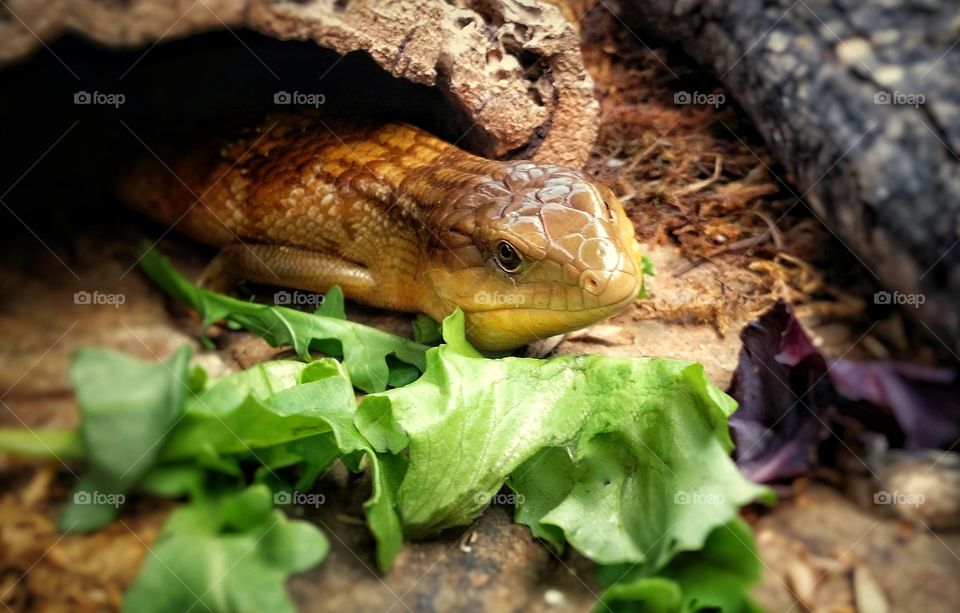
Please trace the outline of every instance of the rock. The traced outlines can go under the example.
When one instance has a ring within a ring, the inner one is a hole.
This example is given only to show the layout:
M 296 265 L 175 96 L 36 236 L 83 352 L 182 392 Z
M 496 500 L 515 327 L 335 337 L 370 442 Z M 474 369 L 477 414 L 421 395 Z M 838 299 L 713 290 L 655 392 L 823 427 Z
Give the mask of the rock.
M 895 514 L 902 519 L 937 530 L 960 530 L 960 454 L 935 450 L 917 451 L 890 451 L 882 458 L 878 472 L 881 490 L 874 494 L 874 504 L 888 505 Z
M 567 335 L 567 340 L 598 344 L 610 346 L 631 345 L 635 339 L 634 335 L 628 330 L 620 326 L 608 324 L 597 324 L 571 333 Z
M 884 595 L 882 590 L 868 568 L 864 566 L 858 566 L 854 572 L 853 578 L 855 601 L 856 599 L 857 610 L 863 613 L 887 613 L 889 610 L 889 605 Z

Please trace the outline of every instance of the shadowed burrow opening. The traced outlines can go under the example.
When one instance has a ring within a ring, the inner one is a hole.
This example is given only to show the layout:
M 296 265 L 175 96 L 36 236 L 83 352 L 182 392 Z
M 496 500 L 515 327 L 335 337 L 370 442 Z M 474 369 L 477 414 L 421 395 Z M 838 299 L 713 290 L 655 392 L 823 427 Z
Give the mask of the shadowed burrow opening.
M 454 142 L 464 134 L 461 118 L 438 89 L 391 76 L 362 51 L 340 55 L 311 41 L 281 41 L 249 30 L 211 32 L 131 49 L 108 48 L 74 35 L 65 36 L 22 61 L 0 68 L 0 108 L 4 114 L 0 167 L 0 194 L 9 211 L 1 208 L 3 234 L 28 231 L 12 217 L 16 214 L 28 227 L 54 229 L 80 211 L 84 219 L 108 215 L 125 215 L 113 192 L 117 176 L 131 161 L 154 154 L 164 159 L 181 150 L 239 128 L 255 125 L 269 114 L 316 107 L 328 116 L 351 116 L 408 121 Z M 460 144 L 470 148 L 470 137 Z

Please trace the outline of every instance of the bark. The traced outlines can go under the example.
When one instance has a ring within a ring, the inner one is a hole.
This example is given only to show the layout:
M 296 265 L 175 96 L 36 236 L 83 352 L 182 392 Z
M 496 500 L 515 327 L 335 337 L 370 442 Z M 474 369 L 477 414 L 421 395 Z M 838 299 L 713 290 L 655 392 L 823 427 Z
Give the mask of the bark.
M 583 66 L 577 34 L 556 8 L 533 0 L 405 0 L 386 2 L 375 0 L 236 1 L 224 0 L 129 1 L 57 0 L 50 2 L 8 2 L 0 10 L 0 67 L 20 59 L 69 30 L 110 46 L 142 46 L 207 30 L 246 28 L 280 39 L 311 40 L 340 54 L 364 50 L 390 75 L 439 89 L 447 101 L 453 123 L 468 133 L 463 144 L 488 157 L 523 157 L 581 167 L 595 138 L 598 124 L 598 108 L 592 93 L 592 83 Z
M 750 117 L 778 160 L 785 166 L 805 202 L 881 282 L 889 294 L 875 296 L 877 303 L 905 301 L 903 296 L 922 295 L 920 308 L 907 304 L 906 309 L 954 349 L 960 348 L 960 169 L 960 18 L 952 4 L 921 0 L 891 0 L 881 3 L 863 3 L 852 0 L 782 0 L 760 3 L 750 0 L 648 0 L 623 6 L 623 17 L 634 27 L 680 43 L 688 54 L 715 73 Z

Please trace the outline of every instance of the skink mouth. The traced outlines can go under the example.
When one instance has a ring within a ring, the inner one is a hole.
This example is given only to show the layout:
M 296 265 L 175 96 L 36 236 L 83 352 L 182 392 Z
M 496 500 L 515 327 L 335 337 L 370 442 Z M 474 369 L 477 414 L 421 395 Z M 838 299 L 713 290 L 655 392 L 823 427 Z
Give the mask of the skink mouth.
M 635 299 L 638 290 L 636 283 L 628 287 L 623 283 L 617 283 L 614 287 L 604 291 L 603 298 L 611 296 L 608 291 L 616 292 L 618 300 L 611 299 L 605 303 L 576 310 L 551 308 L 547 306 L 508 306 L 479 311 L 466 312 L 468 339 L 478 348 L 492 350 L 512 349 L 540 339 L 573 331 L 616 315 L 631 305 Z
M 531 312 L 584 313 L 620 310 L 637 297 L 640 287 L 639 279 L 630 272 L 598 273 L 587 271 L 582 274 L 578 283 L 543 283 L 531 288 L 478 290 L 469 302 L 458 304 L 464 312 L 514 312 L 527 311 Z

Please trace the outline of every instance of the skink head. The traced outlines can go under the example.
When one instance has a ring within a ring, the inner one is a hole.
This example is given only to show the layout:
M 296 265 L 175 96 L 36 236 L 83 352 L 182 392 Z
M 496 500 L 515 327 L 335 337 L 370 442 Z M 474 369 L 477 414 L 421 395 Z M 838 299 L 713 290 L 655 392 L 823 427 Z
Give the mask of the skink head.
M 640 255 L 632 225 L 614 194 L 584 173 L 560 167 L 522 162 L 505 163 L 502 176 L 483 177 L 462 187 L 429 221 L 427 276 L 441 306 L 432 315 L 440 318 L 457 306 L 465 312 L 468 337 L 478 347 L 488 349 L 513 348 L 541 338 L 574 330 L 620 312 L 634 300 L 641 286 Z

